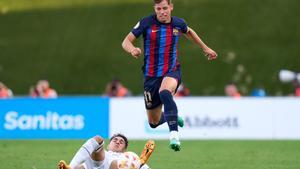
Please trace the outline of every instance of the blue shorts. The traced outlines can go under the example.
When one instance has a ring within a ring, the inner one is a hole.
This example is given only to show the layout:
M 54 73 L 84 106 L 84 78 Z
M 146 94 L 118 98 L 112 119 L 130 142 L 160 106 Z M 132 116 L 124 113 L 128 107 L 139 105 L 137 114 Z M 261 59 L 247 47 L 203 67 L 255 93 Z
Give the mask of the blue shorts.
M 177 71 L 171 72 L 170 72 L 161 77 L 150 77 L 148 76 L 144 78 L 144 96 L 145 106 L 147 110 L 156 108 L 157 107 L 161 105 L 162 103 L 160 99 L 159 92 L 159 90 L 161 86 L 162 81 L 164 77 L 172 77 L 176 79 L 178 83 L 175 91 L 176 92 L 181 82 L 181 73 L 180 69 L 175 70 Z

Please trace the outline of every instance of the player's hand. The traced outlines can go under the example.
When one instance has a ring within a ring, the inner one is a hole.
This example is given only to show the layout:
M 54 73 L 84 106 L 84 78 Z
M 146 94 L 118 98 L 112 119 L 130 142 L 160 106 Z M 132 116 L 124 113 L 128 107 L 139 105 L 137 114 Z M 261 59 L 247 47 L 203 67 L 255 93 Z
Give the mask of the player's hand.
M 67 164 L 64 160 L 60 160 L 62 161 L 59 161 L 58 166 L 59 169 L 70 169 L 72 168 L 68 165 Z
M 140 48 L 135 48 L 130 51 L 130 52 L 133 57 L 138 58 L 142 53 L 142 52 Z
M 208 48 L 204 50 L 205 56 L 209 57 L 208 58 L 208 60 L 213 60 L 217 59 L 217 53 L 213 50 L 209 48 Z

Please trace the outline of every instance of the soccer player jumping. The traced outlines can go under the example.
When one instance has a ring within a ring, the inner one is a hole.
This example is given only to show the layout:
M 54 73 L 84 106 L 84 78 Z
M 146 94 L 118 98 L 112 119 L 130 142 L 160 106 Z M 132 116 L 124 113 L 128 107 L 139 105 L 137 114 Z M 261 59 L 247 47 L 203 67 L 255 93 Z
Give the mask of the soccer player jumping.
M 176 93 L 177 89 L 181 82 L 181 74 L 180 65 L 177 59 L 178 55 L 178 47 L 179 37 L 184 34 L 201 48 L 210 61 L 217 58 L 217 53 L 206 45 L 200 38 L 194 30 L 187 26 L 184 20 L 180 18 L 170 15 L 173 9 L 173 5 L 170 0 L 154 0 L 154 9 L 155 13 L 140 20 L 128 35 L 127 35 L 122 44 L 123 49 L 132 55 L 133 57 L 137 58 L 143 53 L 139 47 L 134 46 L 135 39 L 142 35 L 143 35 L 144 43 L 144 64 L 143 68 L 144 78 L 144 95 L 145 105 L 147 110 L 148 120 L 150 127 L 155 128 L 167 121 L 170 132 L 170 146 L 173 150 L 178 151 L 180 150 L 180 143 L 178 133 L 178 125 L 183 125 L 183 120 L 178 116 L 178 112 L 176 104 L 173 99 L 173 95 Z M 164 112 L 162 112 L 162 103 L 164 106 Z

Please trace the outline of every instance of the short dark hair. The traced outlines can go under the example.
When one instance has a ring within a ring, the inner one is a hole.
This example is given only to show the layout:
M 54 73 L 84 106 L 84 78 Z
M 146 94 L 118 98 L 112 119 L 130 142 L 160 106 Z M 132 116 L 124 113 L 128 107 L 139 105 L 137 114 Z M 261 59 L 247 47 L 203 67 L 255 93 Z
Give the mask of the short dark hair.
M 162 2 L 164 0 L 153 0 L 154 2 L 154 4 L 158 4 Z M 171 4 L 171 0 L 166 0 L 168 4 Z
M 118 134 L 114 134 L 110 139 L 110 143 L 112 140 L 113 139 L 116 137 L 120 137 L 124 139 L 125 143 L 125 149 L 127 149 L 128 145 L 128 140 L 126 136 L 120 133 L 116 133 Z

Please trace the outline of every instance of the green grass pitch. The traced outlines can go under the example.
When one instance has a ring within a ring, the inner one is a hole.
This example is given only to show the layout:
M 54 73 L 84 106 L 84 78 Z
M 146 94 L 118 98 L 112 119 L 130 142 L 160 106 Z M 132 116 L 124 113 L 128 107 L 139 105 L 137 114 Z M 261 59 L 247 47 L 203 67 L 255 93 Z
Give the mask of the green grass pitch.
M 183 146 L 182 151 L 175 153 L 168 148 L 168 142 L 160 140 L 161 141 L 156 141 L 156 148 L 149 162 L 152 169 L 300 169 L 300 141 L 235 141 L 225 140 L 220 141 L 200 140 L 183 140 L 182 143 Z M 69 162 L 73 156 L 73 155 L 84 142 L 84 140 L 0 140 L 0 152 L 1 169 L 55 169 L 58 161 L 64 159 Z M 138 141 L 134 140 L 129 142 L 128 150 L 140 153 L 146 140 L 142 141 Z

